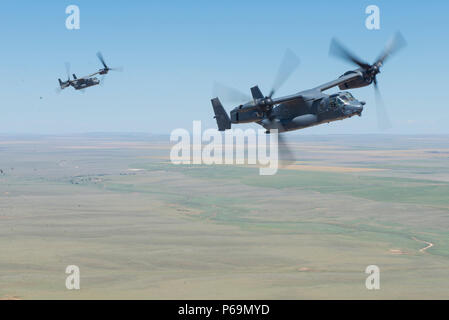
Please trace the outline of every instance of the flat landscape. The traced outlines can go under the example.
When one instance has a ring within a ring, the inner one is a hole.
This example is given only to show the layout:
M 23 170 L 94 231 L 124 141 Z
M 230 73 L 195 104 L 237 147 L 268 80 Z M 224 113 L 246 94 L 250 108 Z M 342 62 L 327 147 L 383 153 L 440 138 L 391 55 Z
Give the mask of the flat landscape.
M 0 299 L 197 299 L 419 299 L 449 299 L 449 136 L 359 135 L 307 136 L 295 135 L 287 139 L 294 158 L 274 176 L 260 176 L 257 167 L 229 165 L 173 165 L 168 160 L 171 145 L 168 137 L 136 134 L 90 134 L 65 136 L 0 136 Z M 67 290 L 65 269 L 68 265 L 78 265 L 81 275 L 81 290 Z M 365 268 L 376 264 L 380 269 L 380 290 L 367 290 Z

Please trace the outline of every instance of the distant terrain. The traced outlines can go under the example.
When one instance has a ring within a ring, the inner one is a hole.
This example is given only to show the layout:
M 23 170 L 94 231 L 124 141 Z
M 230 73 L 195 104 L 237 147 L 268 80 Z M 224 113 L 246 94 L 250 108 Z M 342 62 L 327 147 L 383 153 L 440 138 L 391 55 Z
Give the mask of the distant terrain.
M 105 299 L 112 298 L 135 299 L 350 299 L 418 299 L 449 299 L 449 136 L 401 136 L 377 135 L 289 136 L 289 145 L 296 159 L 273 176 L 259 176 L 257 167 L 225 165 L 173 165 L 168 160 L 170 146 L 168 137 L 146 135 L 95 134 L 66 136 L 0 136 L 0 299 Z M 65 288 L 65 267 L 76 264 L 81 269 L 81 291 L 70 291 Z M 365 267 L 376 264 L 381 270 L 381 290 L 365 289 Z

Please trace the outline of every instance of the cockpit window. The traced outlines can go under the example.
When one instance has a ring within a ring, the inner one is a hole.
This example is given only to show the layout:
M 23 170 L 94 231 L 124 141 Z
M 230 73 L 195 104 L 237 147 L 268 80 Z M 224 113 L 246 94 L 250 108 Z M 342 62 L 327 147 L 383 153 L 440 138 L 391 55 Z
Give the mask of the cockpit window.
M 349 104 L 350 102 L 355 100 L 353 96 L 349 92 L 345 92 L 343 93 L 342 93 L 338 96 L 337 101 L 339 101 L 339 105 Z
M 336 109 L 342 107 L 346 105 L 350 105 L 352 101 L 356 100 L 355 99 L 350 92 L 341 92 L 331 95 L 329 98 L 329 107 L 332 109 Z
M 338 97 L 337 99 L 337 103 L 339 106 L 343 106 L 344 104 L 348 103 L 348 101 L 346 97 Z
M 351 93 L 347 92 L 345 92 L 339 96 L 342 98 L 343 98 L 344 101 L 351 101 L 355 100 Z

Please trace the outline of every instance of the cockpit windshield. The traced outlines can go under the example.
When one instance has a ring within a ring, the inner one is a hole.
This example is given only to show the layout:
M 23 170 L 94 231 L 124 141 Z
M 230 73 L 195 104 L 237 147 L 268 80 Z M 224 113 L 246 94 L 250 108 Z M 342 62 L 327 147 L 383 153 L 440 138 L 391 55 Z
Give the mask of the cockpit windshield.
M 355 99 L 350 92 L 341 92 L 340 93 L 334 94 L 329 97 L 329 104 L 331 108 L 343 107 L 346 105 L 350 105 L 352 101 L 355 101 Z
M 352 95 L 352 94 L 348 92 L 345 92 L 340 95 L 340 96 L 343 100 L 348 101 L 354 101 L 355 99 Z
M 351 93 L 347 92 L 345 92 L 340 94 L 337 100 L 338 100 L 339 104 L 349 104 L 350 102 L 355 100 Z

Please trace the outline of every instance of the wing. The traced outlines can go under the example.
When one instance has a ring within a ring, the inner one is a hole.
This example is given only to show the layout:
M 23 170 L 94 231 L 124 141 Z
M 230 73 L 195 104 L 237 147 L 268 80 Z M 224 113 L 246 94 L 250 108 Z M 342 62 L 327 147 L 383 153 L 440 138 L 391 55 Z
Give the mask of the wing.
M 358 78 L 363 77 L 362 73 L 358 71 L 354 71 L 342 76 L 337 79 L 324 84 L 314 88 L 322 92 L 323 91 L 327 90 L 336 86 L 339 86 L 344 83 L 349 82 Z
M 293 108 L 298 112 L 303 113 L 301 114 L 307 113 L 308 109 L 308 105 L 305 102 L 305 101 L 302 97 L 297 99 L 288 101 L 281 104 L 282 107 L 288 109 Z
M 95 73 L 79 78 L 75 79 L 78 80 L 86 80 L 91 78 L 95 76 L 101 72 L 95 72 Z
M 286 103 L 290 103 L 290 102 L 294 104 L 305 100 L 302 94 L 294 94 L 292 95 L 286 96 L 272 99 L 273 105 Z
M 89 75 L 83 78 L 91 78 L 99 74 L 100 74 L 100 72 L 96 72 L 94 73 Z

